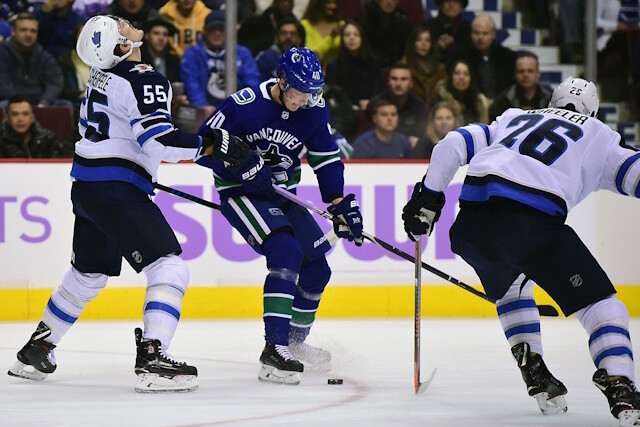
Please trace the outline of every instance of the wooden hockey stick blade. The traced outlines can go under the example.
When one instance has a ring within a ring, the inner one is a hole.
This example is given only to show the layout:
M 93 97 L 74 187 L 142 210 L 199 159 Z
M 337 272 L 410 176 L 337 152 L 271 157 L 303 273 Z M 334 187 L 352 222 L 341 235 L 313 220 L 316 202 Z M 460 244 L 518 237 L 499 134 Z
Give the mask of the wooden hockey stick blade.
M 417 395 L 424 393 L 427 389 L 433 380 L 437 370 L 437 368 L 435 368 L 432 372 L 428 380 L 427 380 L 423 382 L 418 382 L 418 386 L 415 393 Z

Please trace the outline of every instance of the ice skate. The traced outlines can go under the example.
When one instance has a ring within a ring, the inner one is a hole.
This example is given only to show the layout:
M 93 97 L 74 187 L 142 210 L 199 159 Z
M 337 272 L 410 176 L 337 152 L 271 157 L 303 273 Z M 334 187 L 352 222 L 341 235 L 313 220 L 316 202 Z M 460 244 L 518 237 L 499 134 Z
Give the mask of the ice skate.
M 135 388 L 136 392 L 145 393 L 178 392 L 194 391 L 198 388 L 197 375 L 197 369 L 183 362 L 177 362 L 170 357 L 163 351 L 159 340 L 142 341 L 142 330 L 136 327 L 135 334 L 137 349 L 137 354 L 135 368 L 135 372 L 138 378 Z
M 257 378 L 263 382 L 267 382 L 291 385 L 298 385 L 300 382 L 300 373 L 304 371 L 304 365 L 292 356 L 287 346 L 267 343 L 264 348 L 260 358 L 262 367 Z
M 289 345 L 289 351 L 293 357 L 307 364 L 307 368 L 317 372 L 327 372 L 331 370 L 331 355 L 329 351 L 309 345 L 302 341 L 291 341 Z
M 560 414 L 566 412 L 568 408 L 564 396 L 567 392 L 566 387 L 550 373 L 541 356 L 537 354 L 531 354 L 528 343 L 521 343 L 512 347 L 511 351 L 516 359 L 519 367 L 529 395 L 535 398 L 540 409 L 545 415 L 551 415 Z
M 17 360 L 14 364 L 8 371 L 9 375 L 26 379 L 40 381 L 45 379 L 49 374 L 54 372 L 57 367 L 53 350 L 57 346 L 44 340 L 51 335 L 51 331 L 46 324 L 40 322 L 28 342 L 17 354 Z
M 592 380 L 596 386 L 600 389 L 607 398 L 612 415 L 619 420 L 619 425 L 623 427 L 640 426 L 640 394 L 635 388 L 633 382 L 626 377 L 620 376 L 609 376 L 605 369 L 598 369 L 593 375 Z

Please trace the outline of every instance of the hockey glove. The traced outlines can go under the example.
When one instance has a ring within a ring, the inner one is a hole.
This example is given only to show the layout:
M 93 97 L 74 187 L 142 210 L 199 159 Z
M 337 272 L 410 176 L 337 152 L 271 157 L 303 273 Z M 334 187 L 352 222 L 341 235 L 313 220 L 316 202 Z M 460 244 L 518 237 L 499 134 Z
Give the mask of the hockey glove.
M 227 130 L 217 128 L 208 130 L 203 137 L 202 148 L 203 153 L 207 148 L 212 147 L 213 151 L 210 157 L 214 160 L 222 160 L 232 167 L 236 167 L 242 163 L 249 155 L 251 151 L 248 145 L 238 137 L 230 134 Z
M 441 211 L 445 204 L 445 197 L 443 192 L 432 192 L 426 189 L 420 180 L 415 186 L 410 199 L 403 209 L 402 217 L 404 224 L 404 228 L 411 240 L 415 242 L 420 235 L 430 235 L 433 229 L 434 224 L 438 221 Z
M 275 199 L 278 197 L 272 186 L 273 176 L 271 169 L 265 165 L 263 158 L 257 152 L 252 152 L 241 165 L 236 168 L 237 174 L 241 177 L 243 190 L 248 195 L 252 195 L 268 199 Z
M 346 225 L 342 225 L 334 223 L 334 230 L 337 236 L 341 238 L 345 238 L 349 241 L 353 241 L 357 246 L 361 246 L 363 241 L 362 232 L 363 232 L 362 217 L 360 212 L 358 203 L 353 194 L 349 194 L 342 199 L 339 203 L 329 206 L 328 209 L 329 213 L 339 218 L 341 218 Z

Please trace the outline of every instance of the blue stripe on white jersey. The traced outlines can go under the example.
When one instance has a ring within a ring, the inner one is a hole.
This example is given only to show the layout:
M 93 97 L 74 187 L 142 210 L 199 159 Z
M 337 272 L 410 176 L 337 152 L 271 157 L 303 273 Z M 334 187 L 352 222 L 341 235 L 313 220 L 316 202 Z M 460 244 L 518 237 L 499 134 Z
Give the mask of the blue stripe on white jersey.
M 131 61 L 124 61 L 111 69 L 105 70 L 92 69 L 83 101 L 80 108 L 79 129 L 82 138 L 77 144 L 71 175 L 74 179 L 86 181 L 104 181 L 113 180 L 130 182 L 149 194 L 153 194 L 153 184 L 159 164 L 163 161 L 176 162 L 182 160 L 194 159 L 199 152 L 202 144 L 202 137 L 175 129 L 171 120 L 170 109 L 172 95 L 171 88 L 166 78 L 146 65 Z
M 528 111 L 514 108 L 508 110 L 489 125 L 470 125 L 448 133 L 434 148 L 424 184 L 430 190 L 443 191 L 451 181 L 458 168 L 468 163 L 467 177 L 460 196 L 461 201 L 484 202 L 493 197 L 507 198 L 533 207 L 551 215 L 565 216 L 573 207 L 594 191 L 603 189 L 640 197 L 640 154 L 621 143 L 621 136 L 597 119 L 567 110 L 551 108 Z
M 625 186 L 630 189 L 632 189 L 635 184 L 635 191 L 631 191 L 636 197 L 640 197 L 640 182 L 636 179 L 634 182 L 633 178 L 627 181 L 627 176 L 638 177 L 640 173 L 630 173 L 631 168 L 640 169 L 640 153 L 637 153 L 624 161 L 617 172 L 615 180 L 616 188 L 622 195 L 628 195 L 628 193 L 624 191 Z

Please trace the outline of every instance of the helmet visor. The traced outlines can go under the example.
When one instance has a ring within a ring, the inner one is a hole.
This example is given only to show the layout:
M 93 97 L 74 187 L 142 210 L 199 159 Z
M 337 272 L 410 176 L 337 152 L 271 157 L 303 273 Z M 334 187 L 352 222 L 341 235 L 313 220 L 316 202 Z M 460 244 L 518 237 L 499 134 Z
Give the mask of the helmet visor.
M 306 93 L 298 90 L 290 86 L 288 89 L 284 91 L 283 96 L 289 107 L 300 108 L 309 108 L 315 106 L 320 105 L 322 101 L 322 89 L 314 93 Z

